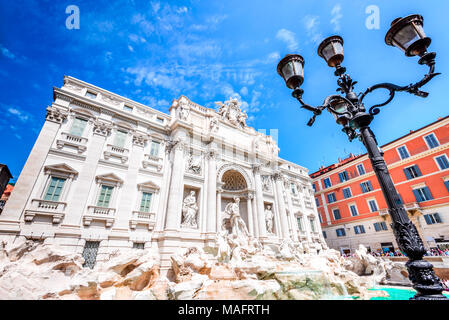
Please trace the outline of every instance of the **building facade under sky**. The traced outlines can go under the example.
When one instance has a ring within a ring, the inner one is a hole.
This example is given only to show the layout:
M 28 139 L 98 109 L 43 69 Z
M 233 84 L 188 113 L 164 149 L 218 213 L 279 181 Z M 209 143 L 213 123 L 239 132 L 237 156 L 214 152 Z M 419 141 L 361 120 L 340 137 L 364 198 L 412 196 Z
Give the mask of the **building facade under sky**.
M 322 228 L 329 246 L 344 253 L 354 252 L 361 243 L 372 251 L 383 250 L 394 250 L 398 248 L 391 226 L 391 221 L 385 200 L 367 154 L 356 156 L 351 156 L 311 174 Z M 399 195 L 427 248 L 449 245 L 449 115 L 399 138 L 381 147 L 384 152 L 384 157 Z
M 47 109 L 46 120 L 0 218 L 0 234 L 3 239 L 19 236 L 61 245 L 66 248 L 83 254 L 87 265 L 93 265 L 95 260 L 107 257 L 106 253 L 119 248 L 158 248 L 162 256 L 162 270 L 168 270 L 170 262 L 169 256 L 182 247 L 214 245 L 218 232 L 229 231 L 229 215 L 232 210 L 239 212 L 249 235 L 264 244 L 278 244 L 287 239 L 303 246 L 306 251 L 316 252 L 325 245 L 313 196 L 312 184 L 306 168 L 279 158 L 279 148 L 271 137 L 257 131 L 246 124 L 247 114 L 241 110 L 238 100 L 232 99 L 220 104 L 218 111 L 198 105 L 183 96 L 172 101 L 169 115 L 71 77 L 64 77 L 64 86 L 53 89 L 54 101 Z

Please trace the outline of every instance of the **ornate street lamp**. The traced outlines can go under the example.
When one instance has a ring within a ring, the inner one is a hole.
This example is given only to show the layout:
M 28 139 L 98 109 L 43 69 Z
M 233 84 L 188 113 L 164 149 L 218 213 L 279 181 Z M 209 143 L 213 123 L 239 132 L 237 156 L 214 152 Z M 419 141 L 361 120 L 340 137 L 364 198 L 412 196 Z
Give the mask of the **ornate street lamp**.
M 313 115 L 307 124 L 312 126 L 316 117 L 326 108 L 335 118 L 337 123 L 343 126 L 342 131 L 346 133 L 350 141 L 358 137 L 365 146 L 388 206 L 389 213 L 392 219 L 392 228 L 400 250 L 406 253 L 409 260 L 406 264 L 413 286 L 417 293 L 412 299 L 419 300 L 443 300 L 448 299 L 442 294 L 443 288 L 441 282 L 434 272 L 432 264 L 422 258 L 426 251 L 416 228 L 409 218 L 392 180 L 383 157 L 383 151 L 379 148 L 375 137 L 369 126 L 375 115 L 380 112 L 379 108 L 389 103 L 394 97 L 396 92 L 407 92 L 422 97 L 427 97 L 429 93 L 418 90 L 439 73 L 434 73 L 436 53 L 427 51 L 431 41 L 425 34 L 423 28 L 423 18 L 419 15 L 411 15 L 404 18 L 399 18 L 394 20 L 385 38 L 385 42 L 402 50 L 406 56 L 419 56 L 419 64 L 429 66 L 429 71 L 419 82 L 405 86 L 400 86 L 389 83 L 380 83 L 368 88 L 358 96 L 353 90 L 355 83 L 340 64 L 344 61 L 343 46 L 343 39 L 338 36 L 332 36 L 324 40 L 318 47 L 318 55 L 324 59 L 329 66 L 335 68 L 340 95 L 331 95 L 326 98 L 321 106 L 315 107 L 306 104 L 302 99 L 303 91 L 300 87 L 304 80 L 303 66 L 305 61 L 301 56 L 292 54 L 285 57 L 278 64 L 277 71 L 284 79 L 288 88 L 293 90 L 292 94 L 300 103 L 302 108 L 311 111 Z M 387 100 L 380 104 L 375 105 L 366 110 L 363 101 L 367 94 L 379 88 L 389 90 L 389 96 Z

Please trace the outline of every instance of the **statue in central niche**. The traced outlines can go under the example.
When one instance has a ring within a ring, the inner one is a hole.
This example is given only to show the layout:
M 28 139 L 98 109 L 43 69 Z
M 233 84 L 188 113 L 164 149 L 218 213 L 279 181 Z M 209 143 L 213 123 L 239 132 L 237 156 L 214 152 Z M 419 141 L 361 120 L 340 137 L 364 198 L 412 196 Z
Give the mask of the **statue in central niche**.
M 240 215 L 240 211 L 239 207 L 240 199 L 239 197 L 234 197 L 234 202 L 229 203 L 225 208 L 224 214 L 228 219 L 230 226 L 231 235 L 235 236 L 240 239 L 248 238 L 249 234 L 245 223 Z

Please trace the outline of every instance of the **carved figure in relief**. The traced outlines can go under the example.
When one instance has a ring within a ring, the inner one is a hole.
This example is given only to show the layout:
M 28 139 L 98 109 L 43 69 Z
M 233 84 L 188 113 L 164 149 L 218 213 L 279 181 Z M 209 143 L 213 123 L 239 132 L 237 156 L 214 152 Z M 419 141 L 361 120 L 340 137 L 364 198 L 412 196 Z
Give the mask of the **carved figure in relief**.
M 197 228 L 197 223 L 196 219 L 198 208 L 197 204 L 196 203 L 195 191 L 190 191 L 190 194 L 185 198 L 183 202 L 182 215 L 182 222 L 181 227 L 186 228 Z
M 231 235 L 236 236 L 240 239 L 247 239 L 249 235 L 247 228 L 245 223 L 241 217 L 239 208 L 240 198 L 234 196 L 234 202 L 228 204 L 225 208 L 224 214 L 229 216 L 229 220 L 231 228 Z
M 271 206 L 267 206 L 267 207 L 265 210 L 265 217 L 267 232 L 271 234 L 273 233 L 273 213 L 271 209 Z

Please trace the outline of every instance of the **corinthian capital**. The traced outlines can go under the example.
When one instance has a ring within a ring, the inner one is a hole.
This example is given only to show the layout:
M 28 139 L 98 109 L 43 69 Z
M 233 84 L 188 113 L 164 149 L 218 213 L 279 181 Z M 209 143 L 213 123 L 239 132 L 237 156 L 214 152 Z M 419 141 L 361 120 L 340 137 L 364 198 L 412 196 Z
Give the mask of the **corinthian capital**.
M 255 174 L 260 173 L 261 164 L 259 163 L 256 163 L 252 164 L 252 167 L 253 171 Z
M 134 133 L 133 134 L 133 144 L 134 144 L 138 146 L 144 147 L 145 144 L 147 140 L 148 142 L 148 136 L 144 134 Z
M 281 171 L 277 170 L 279 171 L 275 171 L 272 176 L 275 181 L 283 181 L 283 173 L 282 175 Z
M 46 120 L 49 121 L 55 122 L 61 124 L 67 117 L 67 113 L 58 109 L 59 108 L 53 107 L 47 107 L 47 109 Z
M 93 124 L 93 133 L 96 134 L 104 136 L 106 136 L 110 134 L 112 127 L 112 125 L 98 120 L 95 120 Z

